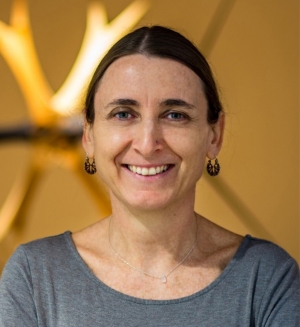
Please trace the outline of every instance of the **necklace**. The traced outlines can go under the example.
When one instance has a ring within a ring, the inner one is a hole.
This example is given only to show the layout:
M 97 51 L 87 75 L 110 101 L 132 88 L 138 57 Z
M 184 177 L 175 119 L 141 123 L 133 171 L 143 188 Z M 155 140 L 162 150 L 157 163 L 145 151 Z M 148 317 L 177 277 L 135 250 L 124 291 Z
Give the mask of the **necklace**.
M 181 261 L 167 273 L 160 276 L 156 276 L 149 273 L 143 270 L 137 268 L 132 265 L 119 255 L 116 251 L 112 246 L 110 239 L 110 231 L 111 219 L 110 217 L 109 226 L 109 243 L 110 247 L 118 259 L 136 271 L 137 271 L 145 275 L 153 278 L 158 279 L 163 283 L 167 283 L 167 277 L 177 268 L 187 259 L 192 252 L 196 245 L 197 241 L 198 227 L 198 223 L 197 225 L 196 238 L 194 243 L 190 249 Z

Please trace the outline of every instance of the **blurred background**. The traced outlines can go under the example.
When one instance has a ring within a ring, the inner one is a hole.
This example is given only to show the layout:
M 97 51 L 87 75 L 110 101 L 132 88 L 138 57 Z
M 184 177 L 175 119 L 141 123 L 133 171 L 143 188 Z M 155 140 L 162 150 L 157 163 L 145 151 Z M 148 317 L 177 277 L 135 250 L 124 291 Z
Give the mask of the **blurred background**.
M 222 226 L 235 232 L 270 239 L 281 246 L 300 262 L 299 173 L 299 0 L 263 0 L 149 0 L 145 5 L 145 12 L 134 26 L 157 24 L 173 27 L 189 38 L 206 54 L 218 82 L 227 117 L 225 141 L 219 160 L 222 168 L 219 176 L 211 179 L 206 173 L 197 185 L 196 211 Z M 0 51 L 0 129 L 2 136 L 0 144 L 0 226 L 10 226 L 3 233 L 0 243 L 0 272 L 11 253 L 18 244 L 38 238 L 63 232 L 67 230 L 76 231 L 96 221 L 106 215 L 109 209 L 105 201 L 99 204 L 94 195 L 104 188 L 95 176 L 82 177 L 64 154 L 76 152 L 78 164 L 82 170 L 85 157 L 80 147 L 80 120 L 75 121 L 75 134 L 70 147 L 60 144 L 58 151 L 47 152 L 47 147 L 41 153 L 33 136 L 24 140 L 9 138 L 9 131 L 17 124 L 32 122 L 27 103 L 11 68 Z M 61 87 L 72 67 L 81 47 L 87 23 L 88 0 L 45 0 L 41 1 L 27 0 L 33 39 L 39 61 L 50 88 L 55 92 Z M 102 0 L 107 16 L 107 23 L 111 22 L 131 4 L 132 0 Z M 16 210 L 20 203 L 7 198 L 13 187 L 16 195 L 25 179 L 35 179 L 27 195 L 23 194 L 22 210 Z M 0 21 L 9 25 L 13 0 L 0 0 Z M 40 173 L 32 175 L 32 162 Z M 68 124 L 72 124 L 72 118 L 67 116 Z M 8 224 L 9 216 L 16 218 Z M 37 141 L 41 143 L 46 141 L 41 138 Z

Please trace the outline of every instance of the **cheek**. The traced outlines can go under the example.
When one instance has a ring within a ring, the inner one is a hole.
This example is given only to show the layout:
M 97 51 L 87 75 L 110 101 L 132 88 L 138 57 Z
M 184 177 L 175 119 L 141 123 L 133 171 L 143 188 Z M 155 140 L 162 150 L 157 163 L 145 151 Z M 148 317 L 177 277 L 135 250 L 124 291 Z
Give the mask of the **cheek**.
M 194 129 L 184 130 L 184 129 L 176 131 L 171 131 L 167 134 L 165 138 L 168 144 L 182 159 L 187 158 L 192 158 L 196 159 L 200 156 L 201 157 L 205 157 L 207 149 L 207 133 L 201 133 L 199 128 L 192 128 Z
M 184 133 L 179 133 L 182 135 L 177 135 L 173 137 L 172 142 L 172 150 L 177 153 L 177 155 L 181 157 L 180 172 L 184 175 L 184 179 L 186 184 L 195 183 L 199 180 L 202 175 L 205 165 L 207 149 L 207 133 L 201 133 L 199 129 L 195 129 L 195 130 Z
M 113 128 L 109 128 L 109 126 L 101 125 L 99 128 L 94 137 L 95 141 L 95 153 L 97 157 L 101 160 L 108 158 L 109 159 L 115 158 L 117 154 L 121 152 L 124 148 L 128 142 L 128 133 L 122 133 L 117 129 Z

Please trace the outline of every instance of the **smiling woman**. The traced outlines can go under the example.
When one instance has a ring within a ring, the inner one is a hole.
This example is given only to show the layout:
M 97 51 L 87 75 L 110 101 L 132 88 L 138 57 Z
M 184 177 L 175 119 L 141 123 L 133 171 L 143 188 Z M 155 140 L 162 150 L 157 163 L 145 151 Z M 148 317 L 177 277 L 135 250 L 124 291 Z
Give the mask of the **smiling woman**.
M 299 270 L 295 260 L 275 244 L 248 236 L 237 235 L 214 224 L 194 211 L 196 183 L 201 177 L 208 157 L 208 172 L 214 177 L 220 170 L 216 157 L 221 149 L 225 119 L 211 71 L 205 59 L 192 43 L 176 32 L 163 27 L 155 26 L 140 28 L 121 39 L 107 54 L 99 65 L 90 84 L 86 99 L 83 145 L 87 155 L 87 173 L 97 173 L 109 188 L 112 207 L 112 215 L 81 231 L 43 239 L 19 247 L 6 266 L 0 286 L 0 326 L 157 326 L 297 326 L 299 317 Z M 215 167 L 210 163 L 215 158 Z
M 207 102 L 201 81 L 195 73 L 184 65 L 176 61 L 164 58 L 135 54 L 123 57 L 115 61 L 105 72 L 94 96 L 94 122 L 86 124 L 83 142 L 86 152 L 95 159 L 100 176 L 108 186 L 111 192 L 112 207 L 116 203 L 125 205 L 126 210 L 143 210 L 138 214 L 139 218 L 149 214 L 146 209 L 157 210 L 170 209 L 174 203 L 177 207 L 181 203 L 190 208 L 190 217 L 193 217 L 195 190 L 195 186 L 202 173 L 206 155 L 213 159 L 219 151 L 222 141 L 224 116 L 220 115 L 219 121 L 212 126 L 207 120 Z M 128 167 L 136 167 L 135 172 Z M 156 169 L 161 170 L 156 175 Z

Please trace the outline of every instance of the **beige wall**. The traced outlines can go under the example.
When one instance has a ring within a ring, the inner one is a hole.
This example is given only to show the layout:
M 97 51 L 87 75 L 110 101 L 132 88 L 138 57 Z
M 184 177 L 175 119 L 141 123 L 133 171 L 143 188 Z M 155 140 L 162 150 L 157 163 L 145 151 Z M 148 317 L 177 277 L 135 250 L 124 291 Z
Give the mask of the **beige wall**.
M 238 233 L 248 233 L 261 237 L 272 238 L 299 260 L 299 61 L 299 0 L 237 0 L 211 53 L 209 59 L 219 83 L 227 115 L 226 138 L 222 152 L 219 158 L 222 168 L 220 179 L 213 185 L 207 176 L 198 183 L 196 210 L 217 223 Z M 79 50 L 85 27 L 87 0 L 68 1 L 52 0 L 35 1 L 31 0 L 29 7 L 36 47 L 46 75 L 54 90 L 58 89 L 70 69 Z M 81 182 L 71 173 L 57 166 L 49 169 L 40 182 L 27 213 L 23 241 L 61 232 L 67 229 L 76 230 L 96 221 L 100 215 Z M 213 0 L 150 0 L 151 7 L 140 24 L 162 24 L 176 28 L 199 44 L 220 1 Z M 25 171 L 31 159 L 32 151 L 30 145 L 19 143 L 0 143 L 0 207 L 3 203 L 13 181 Z M 22 121 L 28 117 L 25 104 L 17 84 L 2 57 L 0 55 L 0 126 Z M 104 0 L 109 19 L 113 18 L 131 2 L 126 0 Z M 13 246 L 13 237 L 9 236 L 0 245 L 0 264 L 4 263 Z M 2 0 L 0 4 L 0 19 L 7 23 L 12 0 Z

